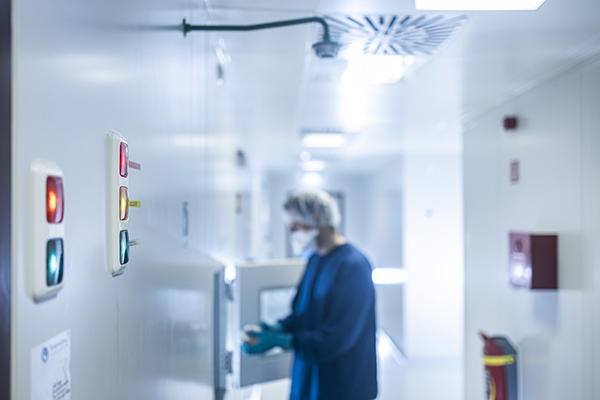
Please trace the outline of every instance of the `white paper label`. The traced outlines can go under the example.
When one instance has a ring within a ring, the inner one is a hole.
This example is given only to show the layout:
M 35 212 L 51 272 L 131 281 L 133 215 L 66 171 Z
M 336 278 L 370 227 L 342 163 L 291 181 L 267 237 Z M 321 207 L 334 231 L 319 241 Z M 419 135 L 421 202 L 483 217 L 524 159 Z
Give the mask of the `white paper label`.
M 31 350 L 31 400 L 70 400 L 71 387 L 70 364 L 70 331 L 66 331 Z

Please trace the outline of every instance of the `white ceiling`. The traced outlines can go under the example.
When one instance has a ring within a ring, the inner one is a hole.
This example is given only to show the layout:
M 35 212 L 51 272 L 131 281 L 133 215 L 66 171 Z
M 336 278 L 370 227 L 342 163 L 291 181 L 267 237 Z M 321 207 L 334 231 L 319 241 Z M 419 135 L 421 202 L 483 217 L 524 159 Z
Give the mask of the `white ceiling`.
M 250 152 L 266 166 L 279 168 L 296 164 L 300 148 L 300 131 L 309 128 L 341 128 L 358 133 L 345 149 L 318 153 L 318 157 L 340 160 L 341 164 L 363 168 L 366 164 L 357 160 L 377 159 L 406 152 L 460 152 L 460 123 L 482 113 L 548 76 L 600 50 L 600 0 L 549 0 L 536 12 L 485 12 L 467 13 L 470 19 L 466 27 L 451 44 L 409 79 L 390 85 L 349 86 L 336 83 L 316 81 L 310 77 L 320 61 L 313 56 L 310 46 L 318 37 L 318 26 L 303 26 L 245 33 L 223 33 L 215 36 L 224 40 L 232 62 L 225 67 L 227 83 L 222 87 L 229 92 L 236 119 L 237 128 L 247 132 L 254 146 Z M 324 14 L 441 14 L 415 11 L 413 0 L 322 0 L 318 1 L 276 0 L 211 0 L 214 22 L 243 24 Z

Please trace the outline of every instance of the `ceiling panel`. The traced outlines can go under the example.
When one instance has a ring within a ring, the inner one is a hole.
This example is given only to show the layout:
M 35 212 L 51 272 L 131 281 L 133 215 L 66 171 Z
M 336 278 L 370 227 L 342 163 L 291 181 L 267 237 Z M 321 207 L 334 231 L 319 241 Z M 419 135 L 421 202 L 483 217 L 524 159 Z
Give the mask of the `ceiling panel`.
M 331 82 L 316 82 L 310 78 L 316 62 L 309 47 L 318 35 L 314 27 L 299 27 L 243 34 L 222 34 L 233 61 L 227 68 L 234 78 L 230 89 L 243 125 L 257 134 L 255 146 L 266 155 L 264 159 L 282 163 L 297 156 L 299 150 L 299 136 L 302 129 L 320 127 L 340 127 L 360 133 L 355 146 L 330 155 L 341 158 L 371 157 L 392 152 L 423 151 L 460 151 L 459 123 L 464 115 L 473 116 L 490 108 L 546 76 L 600 50 L 600 2 L 596 0 L 549 0 L 536 12 L 468 12 L 469 20 L 463 31 L 445 48 L 411 77 L 397 84 L 354 88 Z M 314 2 L 222 0 L 212 2 L 218 23 L 250 23 L 291 18 L 314 12 L 321 14 L 377 14 L 440 15 L 415 11 L 413 0 L 322 0 Z M 444 13 L 444 15 L 459 15 L 464 13 Z
M 247 0 L 213 0 L 209 2 L 215 7 L 243 10 L 254 10 L 252 11 L 260 10 L 304 12 L 309 13 L 313 11 L 317 0 L 304 0 L 300 1 L 296 0 L 252 0 L 251 2 Z

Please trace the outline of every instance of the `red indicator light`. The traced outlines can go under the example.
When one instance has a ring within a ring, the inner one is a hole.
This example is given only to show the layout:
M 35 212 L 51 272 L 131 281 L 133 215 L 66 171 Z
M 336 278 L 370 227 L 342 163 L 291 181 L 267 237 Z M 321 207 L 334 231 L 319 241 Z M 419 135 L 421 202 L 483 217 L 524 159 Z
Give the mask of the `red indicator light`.
M 120 221 L 124 221 L 128 219 L 129 204 L 128 194 L 128 190 L 127 187 L 120 187 L 120 194 L 119 207 Z
M 128 144 L 124 142 L 120 142 L 120 176 L 123 177 L 128 177 L 129 160 L 128 151 Z
M 63 181 L 61 177 L 49 176 L 46 183 L 46 201 L 47 221 L 48 223 L 57 224 L 62 222 L 64 214 L 64 200 Z

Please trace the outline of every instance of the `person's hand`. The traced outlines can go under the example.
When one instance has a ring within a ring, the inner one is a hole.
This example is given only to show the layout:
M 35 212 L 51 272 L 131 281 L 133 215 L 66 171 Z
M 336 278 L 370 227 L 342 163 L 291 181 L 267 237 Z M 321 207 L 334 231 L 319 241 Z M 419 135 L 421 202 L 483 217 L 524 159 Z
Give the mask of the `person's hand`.
M 244 342 L 241 347 L 246 354 L 260 354 L 268 351 L 275 347 L 280 347 L 287 350 L 292 348 L 293 337 L 291 334 L 268 331 L 264 332 L 247 332 L 247 335 L 259 339 L 258 343 L 254 345 L 249 345 L 248 343 Z
M 265 332 L 276 332 L 283 333 L 284 329 L 283 325 L 279 322 L 278 322 L 274 324 L 269 324 L 263 321 L 262 320 L 259 324 L 260 328 Z

